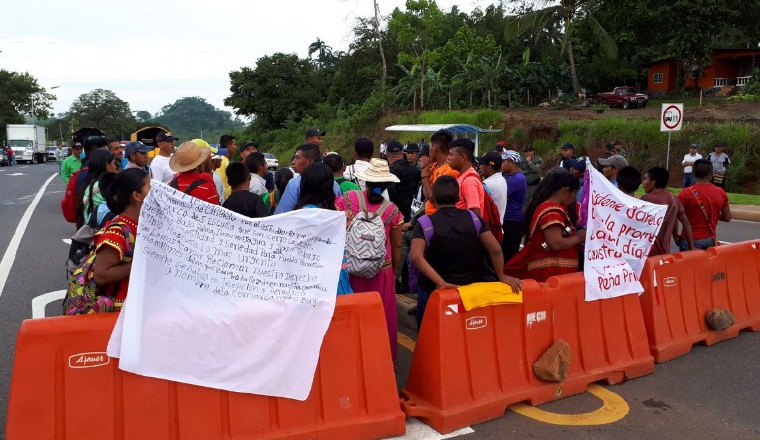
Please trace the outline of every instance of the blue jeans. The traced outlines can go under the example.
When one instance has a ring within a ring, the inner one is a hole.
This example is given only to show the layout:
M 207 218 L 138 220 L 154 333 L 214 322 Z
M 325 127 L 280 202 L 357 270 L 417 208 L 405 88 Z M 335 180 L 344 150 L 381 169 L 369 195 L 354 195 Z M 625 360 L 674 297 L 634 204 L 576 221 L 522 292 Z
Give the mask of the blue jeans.
M 9 157 L 9 166 L 17 166 L 16 157 L 15 159 L 15 154 L 10 156 Z
M 696 183 L 695 178 L 692 173 L 684 173 L 683 178 L 683 188 L 687 188 L 695 184 Z
M 715 241 L 711 238 L 702 239 L 694 240 L 694 245 L 695 249 L 705 250 L 711 247 L 715 247 Z M 678 244 L 679 250 L 682 252 L 688 250 L 688 243 L 684 238 L 680 238 Z
M 418 327 L 418 332 L 420 331 L 423 317 L 429 297 L 430 297 L 430 292 L 428 292 L 421 287 L 418 287 L 417 306 L 416 315 L 416 319 Z

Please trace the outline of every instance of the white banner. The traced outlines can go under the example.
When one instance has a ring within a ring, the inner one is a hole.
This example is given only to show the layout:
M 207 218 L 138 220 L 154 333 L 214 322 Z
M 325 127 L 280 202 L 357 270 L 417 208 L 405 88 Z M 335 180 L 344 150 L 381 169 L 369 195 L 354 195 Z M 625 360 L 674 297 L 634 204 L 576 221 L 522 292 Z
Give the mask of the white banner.
M 585 249 L 584 276 L 586 283 L 585 301 L 615 297 L 643 291 L 639 278 L 651 246 L 656 238 L 666 212 L 667 206 L 649 203 L 621 192 L 587 160 L 586 168 L 589 173 L 588 203 L 589 211 Z
M 262 219 L 251 219 L 184 194 L 154 180 L 151 191 L 142 208 L 129 283 L 128 298 L 109 342 L 108 355 L 120 358 L 120 368 L 137 374 L 232 391 L 305 400 L 310 392 L 322 342 L 332 317 L 344 247 L 346 218 L 343 212 L 318 209 L 304 209 Z

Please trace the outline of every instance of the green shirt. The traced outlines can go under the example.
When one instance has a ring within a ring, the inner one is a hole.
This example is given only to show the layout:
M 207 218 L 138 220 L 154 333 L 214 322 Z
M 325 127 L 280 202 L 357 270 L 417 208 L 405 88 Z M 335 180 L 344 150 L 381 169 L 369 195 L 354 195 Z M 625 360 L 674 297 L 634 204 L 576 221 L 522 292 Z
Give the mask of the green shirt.
M 342 194 L 346 194 L 347 192 L 352 190 L 356 190 L 360 191 L 362 189 L 356 183 L 352 182 L 344 177 L 335 177 L 334 179 L 336 183 L 338 183 L 340 189 Z
M 68 182 L 71 176 L 82 168 L 82 162 L 77 158 L 72 155 L 63 160 L 61 167 L 61 176 L 64 184 L 68 184 Z

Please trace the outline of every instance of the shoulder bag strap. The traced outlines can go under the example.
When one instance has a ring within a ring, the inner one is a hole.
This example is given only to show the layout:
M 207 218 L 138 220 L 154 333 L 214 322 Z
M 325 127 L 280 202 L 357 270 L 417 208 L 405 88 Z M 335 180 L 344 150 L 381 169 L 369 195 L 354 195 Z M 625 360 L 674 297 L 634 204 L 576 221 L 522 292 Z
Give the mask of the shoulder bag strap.
M 418 221 L 422 227 L 424 236 L 426 243 L 426 247 L 430 247 L 430 242 L 434 233 L 434 229 L 430 217 L 426 215 L 424 215 L 418 219 Z
M 710 220 L 705 208 L 703 200 L 700 195 L 699 192 L 692 187 L 688 188 L 695 198 L 705 218 L 708 231 L 717 246 L 718 243 L 716 234 L 711 225 Z
M 478 236 L 480 236 L 482 225 L 482 224 L 480 220 L 477 215 L 468 209 L 467 211 L 470 215 L 472 220 L 475 227 L 477 237 Z
M 168 185 L 172 188 L 174 189 L 178 189 L 178 177 L 176 176 L 172 178 Z
M 198 179 L 190 184 L 184 191 L 185 194 L 188 194 L 201 185 L 206 182 L 204 179 Z

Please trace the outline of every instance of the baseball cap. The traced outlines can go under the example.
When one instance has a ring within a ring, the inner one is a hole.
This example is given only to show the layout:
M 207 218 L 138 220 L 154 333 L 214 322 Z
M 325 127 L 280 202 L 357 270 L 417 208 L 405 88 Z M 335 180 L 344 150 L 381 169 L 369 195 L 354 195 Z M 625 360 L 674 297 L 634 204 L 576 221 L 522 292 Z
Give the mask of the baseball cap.
M 567 159 L 569 168 L 575 169 L 581 172 L 585 172 L 586 166 L 586 159 L 585 157 L 581 157 L 576 160 L 577 159 Z
M 563 150 L 572 149 L 574 150 L 575 148 L 573 144 L 569 142 L 567 142 L 560 148 Z
M 506 150 L 502 155 L 502 160 L 509 160 L 513 162 L 518 164 L 521 163 L 521 159 L 520 155 L 517 151 L 511 150 Z
M 598 163 L 603 166 L 612 166 L 619 170 L 629 165 L 627 161 L 623 156 L 619 155 L 614 155 L 608 158 L 599 158 Z
M 241 152 L 242 151 L 249 147 L 253 147 L 257 149 L 258 149 L 258 144 L 255 142 L 250 141 L 247 141 L 243 142 L 240 148 Z
M 694 143 L 690 145 L 689 148 L 693 148 L 698 149 L 698 144 Z
M 499 142 L 498 142 L 494 149 L 494 151 L 502 153 L 505 149 L 505 142 L 501 141 Z
M 535 151 L 535 149 L 532 145 L 528 144 L 528 146 L 527 144 L 523 150 L 523 151 L 527 152 L 528 151 Z
M 146 145 L 140 141 L 132 141 L 127 144 L 125 148 L 125 152 L 126 156 L 129 156 L 139 152 L 142 153 L 147 153 L 153 150 L 153 148 Z
M 420 147 L 415 143 L 409 143 L 404 149 L 405 152 L 418 153 L 420 152 Z
M 306 130 L 305 135 L 306 137 L 319 136 L 325 136 L 326 132 L 315 127 L 313 127 Z
M 403 151 L 403 147 L 401 143 L 398 141 L 389 141 L 386 147 L 386 153 L 400 153 Z
M 477 163 L 480 165 L 489 165 L 496 169 L 496 170 L 500 170 L 502 163 L 502 157 L 499 153 L 495 152 L 486 152 L 483 156 L 477 159 Z
M 722 142 L 717 142 L 712 146 L 715 147 L 719 147 L 724 148 L 724 146 Z
M 219 149 L 211 145 L 206 141 L 202 139 L 193 139 L 191 142 L 199 146 L 207 148 L 211 150 L 212 154 L 217 154 Z
M 425 156 L 429 157 L 429 147 L 426 143 L 426 145 L 423 145 L 420 149 L 420 156 Z
M 165 131 L 161 131 L 157 134 L 156 138 L 156 142 L 170 142 L 175 141 L 180 139 L 176 137 L 170 132 L 166 131 Z

